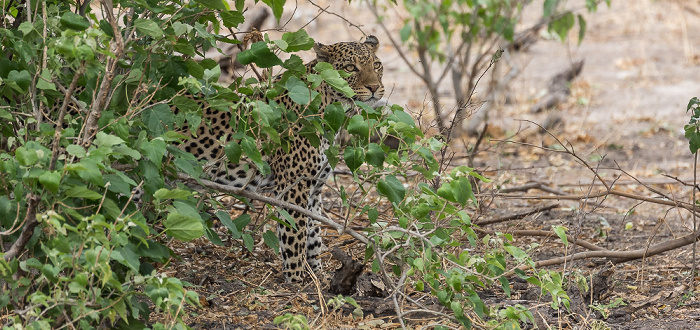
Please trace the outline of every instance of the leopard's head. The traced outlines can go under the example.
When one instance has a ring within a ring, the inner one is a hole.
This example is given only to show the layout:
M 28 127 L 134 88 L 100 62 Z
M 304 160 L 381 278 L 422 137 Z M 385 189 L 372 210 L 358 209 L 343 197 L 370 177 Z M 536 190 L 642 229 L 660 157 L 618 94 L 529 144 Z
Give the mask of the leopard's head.
M 355 92 L 354 100 L 365 102 L 371 106 L 384 96 L 385 89 L 382 81 L 383 71 L 383 67 L 381 62 L 375 54 L 379 44 L 378 39 L 374 36 L 369 35 L 364 42 L 343 42 L 327 45 L 316 43 L 314 47 L 319 62 L 325 62 L 329 63 L 337 70 L 343 70 L 351 75 L 345 78 L 349 85 Z

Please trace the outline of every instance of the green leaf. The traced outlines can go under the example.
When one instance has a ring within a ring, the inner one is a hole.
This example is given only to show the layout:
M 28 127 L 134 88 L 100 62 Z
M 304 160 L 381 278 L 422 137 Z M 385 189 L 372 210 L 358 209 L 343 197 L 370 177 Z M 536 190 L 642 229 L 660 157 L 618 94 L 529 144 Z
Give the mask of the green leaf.
M 566 247 L 567 245 L 568 247 L 568 239 L 566 233 L 566 227 L 560 226 L 555 226 L 554 225 L 553 230 L 557 235 Z
M 269 6 L 273 11 L 274 16 L 278 23 L 280 21 L 282 13 L 283 13 L 283 8 L 286 1 L 287 0 L 262 0 L 262 2 Z
M 263 235 L 263 237 L 265 244 L 272 248 L 275 253 L 279 254 L 279 241 L 277 235 L 271 230 L 267 230 Z
M 148 35 L 158 40 L 163 37 L 163 31 L 156 22 L 148 19 L 143 19 L 139 18 L 134 21 L 134 26 L 138 32 Z
M 191 192 L 184 190 L 178 188 L 171 190 L 165 188 L 161 188 L 154 193 L 154 198 L 158 200 L 173 199 L 180 199 L 184 200 L 191 196 Z
M 550 17 L 551 15 L 555 13 L 556 8 L 559 2 L 559 0 L 545 0 L 543 4 L 543 17 L 546 18 Z
M 344 155 L 344 159 L 349 169 L 353 172 L 359 168 L 364 162 L 365 158 L 364 150 L 360 148 L 356 148 L 349 146 L 345 150 Z
M 342 126 L 346 118 L 345 112 L 342 106 L 335 104 L 329 104 L 325 109 L 323 113 L 323 118 L 333 131 L 331 132 L 338 132 Z
M 555 20 L 550 23 L 550 29 L 556 32 L 558 36 L 559 36 L 561 40 L 566 40 L 568 33 L 575 23 L 575 18 L 572 12 L 568 12 Z
M 236 28 L 237 26 L 245 21 L 245 19 L 242 13 L 238 11 L 223 11 L 221 12 L 220 13 L 221 19 L 225 27 L 230 28 Z
M 146 157 L 153 162 L 156 166 L 160 167 L 162 163 L 162 159 L 165 154 L 166 150 L 166 145 L 165 141 L 161 138 L 157 138 L 150 141 L 145 141 L 140 145 L 140 149 Z
M 296 76 L 292 76 L 286 81 L 285 87 L 288 91 L 288 95 L 292 100 L 294 102 L 301 105 L 307 105 L 316 96 L 313 94 L 318 94 L 318 93 L 309 89 L 307 85 Z
M 287 43 L 287 47 L 283 51 L 290 52 L 297 52 L 303 50 L 310 50 L 314 44 L 314 39 L 310 38 L 305 30 L 302 29 L 295 32 L 288 32 L 283 34 L 282 39 Z
M 424 269 L 424 263 L 422 259 L 420 258 L 416 258 L 415 260 L 414 258 L 413 264 L 418 270 L 423 271 Z
M 348 124 L 347 129 L 350 134 L 354 134 L 358 136 L 363 138 L 368 139 L 370 134 L 369 133 L 370 131 L 369 122 L 365 120 L 362 116 L 358 114 L 353 116 L 350 120 Z
M 401 182 L 395 177 L 391 175 L 386 176 L 384 180 L 380 180 L 377 185 L 377 190 L 380 195 L 387 197 L 392 204 L 399 205 L 403 199 L 405 195 L 405 188 Z
M 374 143 L 370 143 L 368 146 L 367 157 L 367 164 L 374 166 L 378 168 L 383 168 L 384 163 L 385 159 L 385 154 L 382 148 L 378 144 Z
M 39 158 L 35 149 L 27 149 L 23 146 L 15 149 L 15 157 L 20 165 L 26 166 L 30 166 L 36 163 Z
M 52 80 L 51 70 L 44 68 L 41 73 L 41 76 L 37 79 L 37 83 L 36 86 L 38 89 L 47 90 L 51 90 L 56 91 L 56 87 Z
M 18 30 L 22 32 L 24 36 L 26 36 L 30 33 L 35 30 L 34 25 L 30 22 L 25 22 L 27 21 L 23 22 L 19 25 Z
M 163 223 L 169 235 L 181 241 L 189 241 L 200 237 L 204 235 L 203 223 L 198 219 L 185 215 L 177 213 L 170 213 L 167 218 Z
M 213 9 L 223 11 L 228 10 L 230 9 L 226 1 L 222 0 L 196 0 L 194 1 L 209 9 Z
M 240 232 L 238 228 L 231 219 L 229 214 L 226 212 L 220 210 L 216 212 L 216 215 L 223 225 L 230 230 L 233 239 L 239 239 L 241 236 Z M 247 214 L 243 214 L 242 216 L 246 216 L 251 217 Z
M 248 251 L 252 252 L 254 248 L 254 241 L 251 235 L 247 233 L 242 235 L 243 237 L 244 244 Z
M 248 156 L 251 160 L 257 164 L 262 162 L 262 156 L 254 141 L 247 135 L 241 142 L 242 149 L 246 156 Z
M 229 144 L 225 146 L 224 150 L 228 160 L 232 163 L 234 164 L 238 164 L 240 160 L 240 158 L 242 154 L 242 149 L 240 145 L 235 141 L 231 140 Z
M 318 72 L 319 72 L 323 80 L 333 88 L 343 93 L 347 97 L 351 97 L 356 94 L 348 84 L 346 80 L 341 77 L 338 71 L 334 70 L 330 64 L 324 62 L 320 62 L 313 68 Z
M 257 65 L 262 68 L 269 68 L 278 65 L 282 65 L 283 63 L 269 48 L 267 43 L 263 41 L 253 43 L 249 49 L 239 53 L 237 57 L 238 61 L 242 64 L 245 65 L 253 63 Z
M 580 46 L 584 38 L 586 30 L 587 24 L 586 26 L 586 22 L 583 16 L 579 14 L 578 17 L 579 26 L 578 45 Z
M 21 92 L 26 92 L 31 83 L 31 77 L 28 71 L 24 70 L 21 71 L 11 70 L 5 82 L 14 82 Z
M 163 134 L 172 128 L 175 121 L 175 119 L 170 107 L 164 104 L 159 104 L 151 108 L 147 109 L 143 111 L 142 118 L 144 123 L 147 127 L 151 134 L 155 136 L 159 136 Z
M 109 135 L 101 131 L 97 133 L 96 139 L 94 143 L 98 146 L 101 147 L 110 147 L 116 145 L 121 144 L 125 143 L 123 142 L 125 141 L 118 137 L 113 135 Z
M 83 186 L 76 186 L 66 191 L 66 195 L 67 197 L 76 198 L 82 198 L 94 200 L 102 199 L 102 195 Z
M 86 18 L 74 13 L 70 11 L 65 11 L 63 15 L 61 16 L 60 20 L 60 24 L 65 28 L 72 29 L 78 31 L 82 31 L 88 28 L 90 25 L 89 21 Z
M 43 186 L 54 194 L 58 192 L 59 185 L 61 178 L 61 174 L 55 171 L 53 172 L 46 171 L 39 176 L 39 181 Z

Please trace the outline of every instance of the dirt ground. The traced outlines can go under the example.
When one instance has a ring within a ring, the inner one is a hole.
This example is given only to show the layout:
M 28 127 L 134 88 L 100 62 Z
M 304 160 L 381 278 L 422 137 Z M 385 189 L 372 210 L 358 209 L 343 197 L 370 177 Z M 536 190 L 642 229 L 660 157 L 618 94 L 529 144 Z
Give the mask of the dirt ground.
M 508 86 L 509 103 L 492 109 L 489 133 L 474 157 L 474 166 L 494 182 L 480 187 L 483 210 L 473 218 L 475 222 L 491 220 L 557 204 L 552 209 L 504 222 L 482 225 L 484 229 L 511 232 L 518 230 L 549 230 L 554 225 L 567 226 L 570 234 L 606 249 L 624 251 L 641 249 L 692 233 L 693 219 L 689 212 L 653 201 L 691 201 L 690 188 L 682 183 L 692 183 L 693 159 L 682 131 L 689 118 L 685 111 L 689 99 L 700 94 L 700 1 L 612 0 L 611 9 L 603 5 L 596 14 L 583 13 L 589 23 L 585 39 L 579 47 L 575 39 L 566 45 L 543 36 L 529 50 L 512 58 L 524 71 Z M 311 328 L 399 328 L 394 311 L 384 299 L 355 297 L 364 312 L 362 318 L 353 317 L 351 307 L 329 312 L 323 301 L 333 297 L 323 286 L 283 284 L 278 256 L 259 243 L 252 255 L 241 248 L 241 242 L 230 240 L 220 228 L 226 246 L 218 247 L 203 240 L 172 246 L 182 259 L 174 265 L 179 277 L 195 285 L 203 306 L 186 318 L 192 327 L 210 329 L 274 329 L 273 318 L 284 313 L 306 314 Z M 608 309 L 604 326 L 595 329 L 700 329 L 700 302 L 690 289 L 692 246 L 687 246 L 641 260 L 613 265 L 599 259 L 585 259 L 551 267 L 561 270 L 576 270 L 592 278 L 602 272 L 609 288 L 596 306 L 603 306 L 621 298 L 627 305 Z M 427 105 L 428 94 L 388 42 L 387 38 L 359 0 L 348 5 L 329 0 L 315 3 L 361 26 L 365 33 L 379 36 L 387 89 L 392 91 L 389 100 L 417 113 Z M 496 292 L 484 292 L 484 301 L 496 304 L 519 303 L 529 307 L 536 316 L 540 327 L 590 329 L 601 316 L 571 290 L 573 309 L 569 312 L 551 310 L 539 291 L 514 280 L 512 297 L 508 299 Z M 529 108 L 543 97 L 549 79 L 579 58 L 586 61 L 581 75 L 571 84 L 571 95 L 566 102 L 545 113 L 531 114 Z M 310 35 L 323 43 L 359 39 L 363 34 L 334 15 L 323 14 L 306 27 Z M 557 239 L 517 235 L 515 244 L 523 246 L 536 242 L 542 245 L 533 253 L 534 260 L 544 260 L 586 250 L 580 247 L 567 251 Z M 301 0 L 286 29 L 295 31 L 319 14 L 317 7 Z M 362 255 L 362 249 L 352 238 L 329 231 L 323 242 Z M 581 199 L 606 189 L 581 160 L 597 171 L 597 175 L 625 195 L 646 197 L 648 201 L 617 196 Z M 465 135 L 453 144 L 458 166 L 466 161 L 467 151 L 477 139 Z M 402 13 L 388 9 L 385 23 L 395 36 L 402 23 Z M 544 133 L 529 121 L 542 124 L 550 116 L 559 116 L 563 123 Z M 429 314 L 412 316 L 408 324 L 415 328 L 439 320 Z M 526 12 L 523 28 L 535 21 L 539 3 Z M 441 91 L 445 108 L 455 107 L 448 86 Z M 333 270 L 338 265 L 325 253 L 324 268 Z M 555 137 L 581 159 L 563 152 Z M 524 189 L 524 185 L 538 183 L 547 189 Z M 511 189 L 507 195 L 494 193 L 496 189 Z M 430 295 L 413 293 L 430 302 Z M 293 12 L 293 2 L 286 11 Z

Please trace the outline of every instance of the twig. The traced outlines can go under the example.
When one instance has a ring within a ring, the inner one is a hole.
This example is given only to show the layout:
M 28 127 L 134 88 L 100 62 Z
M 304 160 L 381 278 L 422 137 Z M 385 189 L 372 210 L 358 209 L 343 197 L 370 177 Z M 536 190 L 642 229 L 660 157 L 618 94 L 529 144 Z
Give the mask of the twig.
M 552 231 L 534 230 L 515 230 L 513 231 L 508 231 L 508 233 L 514 236 L 520 236 L 549 237 L 553 237 L 557 235 Z M 569 235 L 566 236 L 568 241 L 592 251 L 610 251 L 606 249 L 584 240 L 572 237 Z M 476 228 L 475 231 L 480 233 L 487 234 L 494 234 L 497 232 L 492 230 L 487 230 Z
M 565 195 L 565 193 L 555 189 L 549 187 L 540 182 L 532 182 L 521 186 L 500 189 L 499 192 L 503 193 L 518 192 L 526 192 L 531 189 L 536 189 L 551 193 L 557 195 Z
M 284 201 L 240 188 L 235 188 L 230 186 L 224 185 L 205 179 L 195 179 L 183 173 L 178 173 L 178 177 L 183 180 L 192 181 L 205 187 L 219 191 L 251 199 L 258 200 L 273 206 L 281 207 L 289 211 L 294 211 L 319 221 L 322 223 L 331 227 L 340 233 L 347 233 L 363 243 L 368 244 L 368 238 L 350 228 L 341 225 L 328 218 L 313 213 L 307 209 Z
M 111 44 L 110 49 L 114 56 L 108 57 L 103 78 L 99 90 L 90 107 L 90 111 L 86 119 L 83 135 L 80 141 L 80 145 L 87 146 L 91 140 L 96 134 L 98 129 L 98 121 L 101 116 L 103 108 L 107 102 L 108 97 L 112 88 L 112 82 L 116 74 L 117 64 L 124 54 L 124 41 L 116 19 L 113 13 L 114 8 L 112 0 L 102 0 L 102 5 L 105 7 L 103 13 L 106 13 L 106 17 L 113 31 L 115 41 Z
M 63 103 L 59 112 L 59 116 L 55 125 L 56 125 L 52 149 L 52 156 L 50 161 L 49 170 L 52 171 L 55 169 L 56 162 L 59 155 L 59 142 L 62 130 L 62 125 L 69 105 L 71 100 L 71 97 L 76 88 L 78 79 L 82 75 L 82 70 L 84 66 L 82 66 L 80 70 L 74 74 L 73 78 L 66 93 L 64 98 Z
M 34 233 L 34 229 L 39 223 L 36 218 L 37 206 L 41 199 L 40 196 L 30 193 L 26 195 L 27 205 L 27 209 L 24 221 L 25 225 L 20 234 L 20 235 L 8 251 L 4 256 L 5 261 L 9 261 L 17 256 L 25 247 Z
M 593 258 L 609 258 L 614 264 L 618 264 L 639 259 L 646 258 L 666 252 L 691 244 L 700 238 L 700 232 L 696 232 L 682 237 L 650 246 L 647 248 L 628 251 L 615 251 L 607 250 L 582 252 L 562 257 L 539 261 L 535 262 L 534 267 L 542 267 L 561 264 L 575 260 Z M 517 267 L 522 270 L 526 270 L 530 268 L 530 264 Z M 512 270 L 509 274 L 513 272 Z
M 515 214 L 503 217 L 487 220 L 476 222 L 474 223 L 480 226 L 491 224 L 504 222 L 523 218 L 529 215 L 535 214 L 556 208 L 560 206 L 559 204 L 554 204 L 545 206 L 534 209 L 523 213 Z

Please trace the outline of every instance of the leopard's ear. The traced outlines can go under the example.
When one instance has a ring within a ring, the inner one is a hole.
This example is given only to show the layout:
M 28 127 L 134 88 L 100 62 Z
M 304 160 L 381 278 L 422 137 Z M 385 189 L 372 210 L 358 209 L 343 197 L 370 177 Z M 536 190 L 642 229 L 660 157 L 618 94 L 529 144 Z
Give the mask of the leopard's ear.
M 379 43 L 378 39 L 374 36 L 372 35 L 368 35 L 364 43 L 370 46 L 371 46 L 372 51 L 375 53 L 378 48 Z
M 313 47 L 316 53 L 316 57 L 319 63 L 320 62 L 328 62 L 329 60 L 330 55 L 326 48 L 328 47 L 322 43 L 316 42 Z

